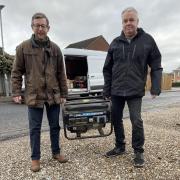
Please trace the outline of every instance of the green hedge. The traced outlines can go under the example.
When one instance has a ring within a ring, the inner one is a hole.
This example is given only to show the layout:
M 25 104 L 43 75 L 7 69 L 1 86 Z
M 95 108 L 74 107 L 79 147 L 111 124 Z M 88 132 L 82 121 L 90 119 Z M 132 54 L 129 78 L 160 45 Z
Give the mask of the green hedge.
M 180 82 L 174 82 L 173 84 L 172 82 L 172 87 L 180 87 Z
M 13 61 L 14 59 L 14 57 L 7 54 L 3 55 L 1 53 L 0 58 L 0 74 L 5 74 L 3 73 L 10 74 L 11 73 Z

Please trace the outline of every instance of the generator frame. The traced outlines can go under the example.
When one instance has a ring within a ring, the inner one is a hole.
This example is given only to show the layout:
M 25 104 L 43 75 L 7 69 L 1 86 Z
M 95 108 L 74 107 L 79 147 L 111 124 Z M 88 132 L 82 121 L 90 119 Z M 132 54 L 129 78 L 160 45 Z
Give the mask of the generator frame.
M 64 135 L 69 140 L 81 139 L 92 138 L 105 137 L 111 135 L 113 131 L 113 126 L 111 120 L 111 103 L 109 100 L 105 100 L 102 96 L 90 96 L 86 97 L 69 97 L 63 107 L 62 113 L 63 115 Z M 81 136 L 81 134 L 86 134 L 89 130 L 93 130 L 91 129 L 96 129 L 100 132 L 99 133 L 98 135 L 85 135 Z M 70 133 L 76 133 L 76 137 L 71 137 L 67 135 Z M 105 128 L 105 125 L 108 129 L 108 132 L 104 133 L 103 128 Z M 107 123 L 110 123 L 110 126 L 106 126 Z

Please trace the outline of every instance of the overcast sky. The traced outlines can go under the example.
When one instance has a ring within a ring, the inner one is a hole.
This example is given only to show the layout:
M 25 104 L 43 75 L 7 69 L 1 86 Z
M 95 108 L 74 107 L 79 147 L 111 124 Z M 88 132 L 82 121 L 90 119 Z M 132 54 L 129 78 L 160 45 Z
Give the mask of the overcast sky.
M 71 43 L 72 43 L 94 37 L 102 34 L 109 43 L 116 37 L 120 35 L 122 27 L 121 24 L 121 13 L 124 8 L 131 6 L 135 7 L 138 10 L 140 19 L 139 26 L 152 35 L 156 41 L 159 48 L 162 54 L 162 64 L 165 72 L 170 72 L 180 66 L 180 1 L 176 0 L 150 0 L 152 1 L 144 0 L 28 0 L 0 0 L 0 5 L 5 5 L 5 8 L 1 12 L 2 16 L 4 44 L 5 51 L 11 54 L 15 54 L 15 49 L 18 44 L 31 36 L 32 32 L 30 27 L 32 15 L 37 12 L 42 12 L 46 14 L 50 21 L 50 30 L 49 35 L 50 39 L 57 43 L 62 49 Z

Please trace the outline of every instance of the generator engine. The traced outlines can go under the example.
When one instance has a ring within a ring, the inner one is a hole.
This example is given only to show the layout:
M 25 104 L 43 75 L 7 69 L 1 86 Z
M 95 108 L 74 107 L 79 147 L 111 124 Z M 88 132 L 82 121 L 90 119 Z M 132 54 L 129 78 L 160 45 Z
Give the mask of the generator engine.
M 63 113 L 63 117 L 64 127 L 65 137 L 69 139 L 83 138 L 100 137 L 110 135 L 112 132 L 112 127 L 110 127 L 110 130 L 106 134 L 103 129 L 106 127 L 106 123 L 111 123 L 111 112 L 110 101 L 105 100 L 101 98 L 82 98 L 80 99 L 72 100 L 67 102 L 64 106 Z M 83 136 L 81 135 L 87 133 L 87 132 L 92 129 L 97 129 L 99 133 L 98 134 L 98 135 L 87 136 Z M 68 130 L 71 133 L 75 133 L 77 137 L 73 138 L 68 138 L 67 133 Z

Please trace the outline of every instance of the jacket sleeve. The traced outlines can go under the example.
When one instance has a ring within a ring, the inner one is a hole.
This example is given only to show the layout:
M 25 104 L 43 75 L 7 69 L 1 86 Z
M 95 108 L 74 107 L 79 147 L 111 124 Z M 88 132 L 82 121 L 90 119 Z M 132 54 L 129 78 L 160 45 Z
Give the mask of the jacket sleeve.
M 16 54 L 15 59 L 13 63 L 13 66 L 11 74 L 12 91 L 12 96 L 18 96 L 22 95 L 22 76 L 25 72 L 25 68 L 23 54 L 23 50 L 22 45 L 21 45 L 16 48 Z
M 112 75 L 113 59 L 111 45 L 110 47 L 107 54 L 105 62 L 103 69 L 104 83 L 103 93 L 104 97 L 110 97 L 111 95 L 111 89 L 112 79 Z
M 151 69 L 151 74 L 150 72 L 151 78 L 151 89 L 150 91 L 152 95 L 159 95 L 161 92 L 161 86 L 162 72 L 163 68 L 161 66 L 161 54 L 153 38 L 153 43 L 152 47 L 148 61 L 148 65 L 149 65 Z
M 67 83 L 67 79 L 66 77 L 64 64 L 63 60 L 63 56 L 61 51 L 59 48 L 58 59 L 58 67 L 57 71 L 58 75 L 59 85 L 61 97 L 63 98 L 67 97 L 68 93 Z

